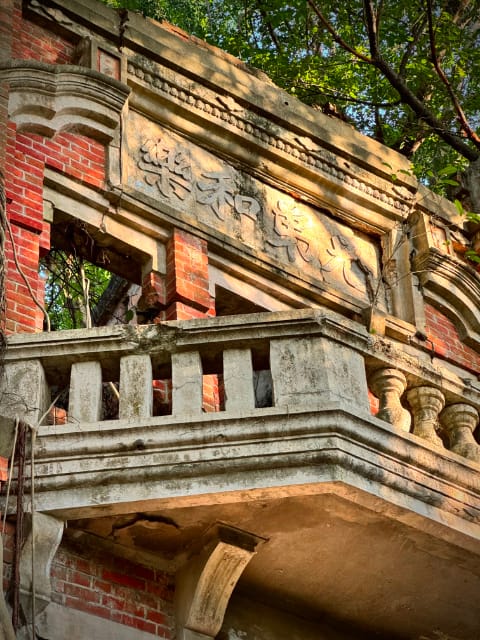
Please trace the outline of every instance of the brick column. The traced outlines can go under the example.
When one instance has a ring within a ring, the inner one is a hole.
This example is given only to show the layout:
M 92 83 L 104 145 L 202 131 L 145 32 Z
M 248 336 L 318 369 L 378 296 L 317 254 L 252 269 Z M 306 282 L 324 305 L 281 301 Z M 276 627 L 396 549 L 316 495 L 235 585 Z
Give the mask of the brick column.
M 7 308 L 6 313 L 6 328 L 8 332 L 24 331 L 29 332 L 41 330 L 43 325 L 43 314 L 34 302 L 23 277 L 19 272 L 16 262 L 20 265 L 21 269 L 37 299 L 43 303 L 43 285 L 40 281 L 38 273 L 38 264 L 40 252 L 40 238 L 46 227 L 43 220 L 43 187 L 44 161 L 33 156 L 33 142 L 25 136 L 17 138 L 15 125 L 10 124 L 8 128 L 8 136 L 6 156 L 6 190 L 8 201 L 7 210 L 15 246 L 15 256 L 9 234 L 7 234 L 6 251 L 7 280 L 6 285 Z
M 5 224 L 6 208 L 5 177 L 6 173 L 5 160 L 7 140 L 8 105 L 9 88 L 8 82 L 0 82 L 0 259 L 1 263 L 0 270 L 0 330 L 3 334 L 4 329 L 5 273 L 5 269 L 3 265 L 5 264 L 5 242 L 6 244 Z M 0 0 L 0 42 L 2 43 L 0 47 L 0 64 L 7 64 L 11 58 L 11 53 L 13 26 L 14 3 L 13 0 Z
M 208 253 L 206 241 L 200 239 L 186 232 L 176 229 L 175 228 L 167 246 L 166 307 L 166 320 L 178 319 L 179 320 L 214 315 L 214 301 L 209 292 L 208 269 Z
M 215 315 L 214 299 L 209 292 L 208 265 L 208 250 L 206 241 L 179 229 L 174 229 L 167 245 L 166 256 L 166 276 L 153 270 L 143 277 L 142 296 L 138 305 L 138 315 L 140 323 L 159 322 L 167 320 L 183 320 Z M 203 411 L 218 411 L 222 403 L 218 375 L 204 375 L 203 380 Z M 153 410 L 155 415 L 171 412 L 171 380 L 153 380 L 154 389 Z

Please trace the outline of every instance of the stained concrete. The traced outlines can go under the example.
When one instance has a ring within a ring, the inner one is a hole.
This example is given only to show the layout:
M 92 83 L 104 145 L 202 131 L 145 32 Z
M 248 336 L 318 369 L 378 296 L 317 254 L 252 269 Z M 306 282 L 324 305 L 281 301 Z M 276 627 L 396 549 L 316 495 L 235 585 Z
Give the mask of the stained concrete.
M 159 512 L 70 523 L 69 534 L 77 538 L 80 530 L 91 534 L 81 538 L 83 543 L 103 539 L 114 540 L 117 553 L 133 548 L 147 553 L 169 567 L 181 566 L 193 541 L 197 539 L 216 521 L 227 522 L 265 537 L 267 541 L 259 548 L 242 575 L 235 592 L 249 598 L 252 604 L 242 612 L 234 603 L 228 609 L 220 637 L 224 640 L 244 640 L 296 638 L 340 639 L 367 637 L 402 638 L 414 640 L 436 639 L 435 630 L 441 630 L 449 639 L 473 640 L 480 628 L 480 614 L 477 603 L 480 586 L 480 550 L 476 555 L 411 526 L 407 516 L 404 523 L 394 519 L 395 509 L 375 511 L 360 504 L 347 488 L 344 497 L 327 494 L 272 500 L 266 497 L 255 501 L 218 504 L 195 508 L 169 509 Z M 272 616 L 280 620 L 288 618 L 287 612 L 300 618 L 268 628 L 256 611 L 259 602 L 271 607 Z M 321 622 L 327 631 L 319 632 Z

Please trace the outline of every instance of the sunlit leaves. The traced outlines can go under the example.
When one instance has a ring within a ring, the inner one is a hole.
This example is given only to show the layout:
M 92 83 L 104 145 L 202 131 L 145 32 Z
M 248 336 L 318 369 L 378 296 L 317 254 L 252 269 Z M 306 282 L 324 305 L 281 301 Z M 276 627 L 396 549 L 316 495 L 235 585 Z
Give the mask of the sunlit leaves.
M 79 257 L 53 248 L 42 260 L 40 266 L 40 275 L 45 281 L 45 293 L 44 304 L 50 319 L 52 330 L 80 328 L 89 325 L 89 317 L 107 286 L 111 277 L 111 273 L 86 261 Z
M 404 104 L 399 104 L 398 94 L 376 68 L 359 60 L 339 45 L 304 0 L 158 0 L 126 0 L 132 8 L 157 18 L 164 18 L 224 49 L 266 72 L 273 81 L 307 103 L 321 107 L 332 102 L 364 133 L 376 138 L 412 158 L 417 175 L 432 186 L 440 184 L 427 171 L 437 175 L 442 166 L 462 167 L 462 159 Z M 378 21 L 380 54 L 388 64 L 404 78 L 410 90 L 429 108 L 445 129 L 464 139 L 452 102 L 433 65 L 424 3 L 400 1 L 382 3 L 382 11 Z M 435 42 L 440 62 L 473 129 L 480 126 L 480 33 L 474 4 L 433 0 Z M 317 0 L 317 6 L 343 40 L 360 54 L 370 56 L 369 43 L 362 0 Z M 110 4 L 125 5 L 125 0 L 108 0 Z

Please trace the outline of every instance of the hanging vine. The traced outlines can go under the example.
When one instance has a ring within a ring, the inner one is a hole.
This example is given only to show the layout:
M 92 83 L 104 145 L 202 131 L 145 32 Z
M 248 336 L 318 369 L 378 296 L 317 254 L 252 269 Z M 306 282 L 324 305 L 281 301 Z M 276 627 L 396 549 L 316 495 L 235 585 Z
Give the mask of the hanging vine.
M 6 215 L 6 198 L 3 172 L 0 172 L 0 371 L 3 371 L 3 356 L 6 345 L 5 330 L 5 322 L 6 300 L 5 295 L 6 273 L 5 245 L 6 239 L 7 220 Z

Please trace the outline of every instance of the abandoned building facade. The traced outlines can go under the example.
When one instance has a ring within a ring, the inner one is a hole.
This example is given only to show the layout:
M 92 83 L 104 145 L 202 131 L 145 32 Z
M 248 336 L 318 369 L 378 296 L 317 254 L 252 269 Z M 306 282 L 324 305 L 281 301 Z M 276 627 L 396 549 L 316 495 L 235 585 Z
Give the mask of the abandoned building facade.
M 168 25 L 88 0 L 1 0 L 0 9 L 0 159 L 8 221 L 5 231 L 5 332 L 0 402 L 4 559 L 2 607 L 12 614 L 17 638 L 37 637 L 52 640 L 149 640 L 351 640 L 364 638 L 473 640 L 480 637 L 480 455 L 476 437 L 480 408 L 480 275 L 463 254 L 476 238 L 454 206 L 419 184 L 404 157 L 356 132 L 350 125 L 305 106 L 240 61 Z M 114 274 L 93 327 L 49 332 L 42 306 L 46 285 L 39 264 L 53 250 L 74 254 Z

